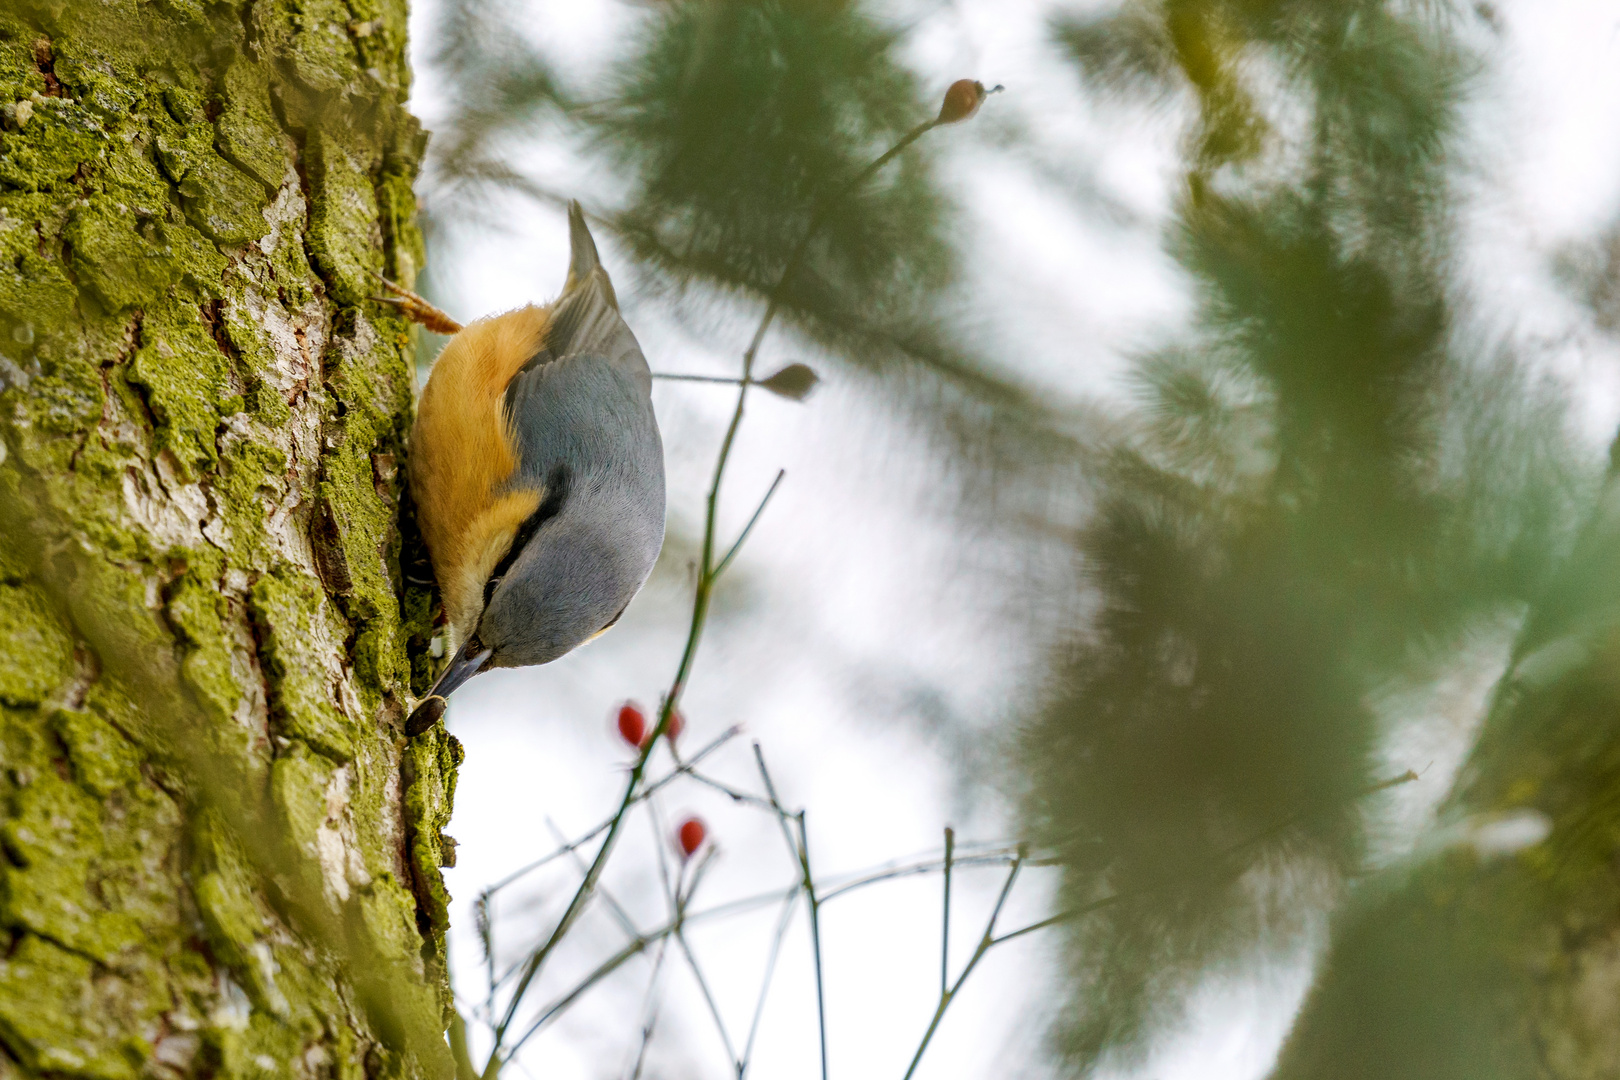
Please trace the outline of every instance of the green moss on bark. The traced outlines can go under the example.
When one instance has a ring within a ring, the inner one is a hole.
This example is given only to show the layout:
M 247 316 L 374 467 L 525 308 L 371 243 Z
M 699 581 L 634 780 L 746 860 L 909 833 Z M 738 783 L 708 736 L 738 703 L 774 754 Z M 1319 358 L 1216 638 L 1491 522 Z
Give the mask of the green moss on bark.
M 399 506 L 414 364 L 404 323 L 366 301 L 372 269 L 410 280 L 423 259 L 409 192 L 423 137 L 405 110 L 404 5 L 396 2 L 113 0 L 96 4 L 24 3 L 0 12 L 0 105 L 26 103 L 0 131 L 0 692 L 0 1046 L 30 1075 L 147 1076 L 155 1059 L 178 1075 L 443 1075 L 445 892 L 436 867 L 455 774 L 449 742 L 407 747 L 399 725 L 412 700 L 406 643 L 426 641 L 426 596 L 404 592 Z

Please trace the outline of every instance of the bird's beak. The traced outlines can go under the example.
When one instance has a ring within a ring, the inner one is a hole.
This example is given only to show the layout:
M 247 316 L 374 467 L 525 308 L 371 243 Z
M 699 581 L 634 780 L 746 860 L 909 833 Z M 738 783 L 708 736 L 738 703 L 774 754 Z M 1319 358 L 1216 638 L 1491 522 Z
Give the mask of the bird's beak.
M 445 711 L 448 696 L 472 677 L 482 671 L 494 651 L 482 646 L 475 635 L 462 644 L 421 702 L 411 714 L 406 723 L 406 735 L 412 737 L 421 734 L 438 721 Z

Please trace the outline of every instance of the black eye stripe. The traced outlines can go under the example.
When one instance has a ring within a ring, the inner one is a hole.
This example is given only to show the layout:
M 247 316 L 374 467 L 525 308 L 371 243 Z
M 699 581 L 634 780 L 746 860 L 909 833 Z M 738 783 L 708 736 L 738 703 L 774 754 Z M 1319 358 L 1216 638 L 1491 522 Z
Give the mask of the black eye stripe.
M 518 528 L 506 553 L 496 565 L 484 588 L 484 605 L 487 607 L 496 589 L 521 551 L 544 523 L 560 514 L 567 501 L 571 485 L 571 472 L 566 464 L 559 464 L 553 468 L 547 479 L 546 494 L 539 506 Z

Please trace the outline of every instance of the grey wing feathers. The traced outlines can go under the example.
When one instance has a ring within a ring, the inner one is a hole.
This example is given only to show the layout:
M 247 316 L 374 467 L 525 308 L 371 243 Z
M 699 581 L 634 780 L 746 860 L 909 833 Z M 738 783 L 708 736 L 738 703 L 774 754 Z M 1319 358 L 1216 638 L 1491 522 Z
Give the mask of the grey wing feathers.
M 651 377 L 649 367 L 636 339 L 611 299 L 610 288 L 599 274 L 559 300 L 554 310 L 544 349 L 530 364 L 577 355 L 593 355 L 601 357 L 636 383 L 645 395 L 651 396 Z
M 507 388 L 507 409 L 519 447 L 519 462 L 514 484 L 544 488 L 559 467 L 569 474 L 570 500 L 601 498 L 623 505 L 634 516 L 656 519 L 661 537 L 664 507 L 664 477 L 661 442 L 650 400 L 624 372 L 599 355 L 575 355 L 521 372 Z
M 664 483 L 662 447 L 651 403 L 651 374 L 639 344 L 619 313 L 613 289 L 577 203 L 569 207 L 573 254 L 566 291 L 553 308 L 544 345 L 520 370 L 507 386 L 504 405 L 518 444 L 519 463 L 511 484 L 551 490 L 560 486 L 567 491 L 561 507 L 551 507 L 552 513 L 588 512 L 656 549 L 663 535 Z
M 640 389 L 642 396 L 650 398 L 652 380 L 649 367 L 636 339 L 598 283 L 593 280 L 583 288 L 565 295 L 555 304 L 544 344 L 522 367 L 507 392 L 508 407 L 519 378 L 567 357 L 582 355 L 597 356 L 622 373 Z

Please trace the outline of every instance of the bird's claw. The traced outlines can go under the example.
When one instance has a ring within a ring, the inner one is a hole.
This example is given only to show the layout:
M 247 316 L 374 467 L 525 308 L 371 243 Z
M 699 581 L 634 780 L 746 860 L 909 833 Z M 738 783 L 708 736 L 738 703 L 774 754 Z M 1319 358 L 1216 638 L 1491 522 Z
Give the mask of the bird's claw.
M 462 330 L 462 325 L 440 309 L 419 295 L 390 280 L 375 270 L 369 270 L 371 274 L 396 296 L 389 297 L 371 296 L 372 301 L 393 305 L 408 318 L 433 332 L 443 334 L 454 334 Z

